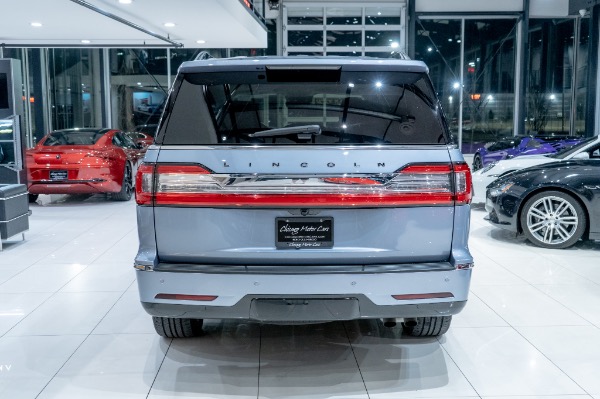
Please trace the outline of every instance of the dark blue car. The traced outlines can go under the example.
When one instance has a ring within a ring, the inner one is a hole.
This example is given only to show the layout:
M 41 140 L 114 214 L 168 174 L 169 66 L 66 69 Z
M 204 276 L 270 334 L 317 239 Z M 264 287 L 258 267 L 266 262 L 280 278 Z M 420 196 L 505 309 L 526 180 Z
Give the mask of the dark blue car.
M 577 144 L 580 140 L 579 138 L 561 137 L 544 137 L 522 136 L 512 136 L 493 142 L 488 143 L 484 146 L 476 150 L 473 160 L 473 170 L 477 170 L 493 162 L 497 161 L 525 155 L 533 155 L 554 153 L 564 148 Z

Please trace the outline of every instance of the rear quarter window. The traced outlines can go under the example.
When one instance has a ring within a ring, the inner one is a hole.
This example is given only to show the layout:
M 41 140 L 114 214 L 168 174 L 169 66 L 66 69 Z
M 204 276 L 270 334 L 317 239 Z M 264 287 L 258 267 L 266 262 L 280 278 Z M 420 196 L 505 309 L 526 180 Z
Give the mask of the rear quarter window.
M 78 131 L 58 131 L 50 133 L 43 143 L 44 146 L 85 145 L 94 145 L 107 131 L 99 131 L 95 130 L 91 131 L 85 130 L 80 130 Z

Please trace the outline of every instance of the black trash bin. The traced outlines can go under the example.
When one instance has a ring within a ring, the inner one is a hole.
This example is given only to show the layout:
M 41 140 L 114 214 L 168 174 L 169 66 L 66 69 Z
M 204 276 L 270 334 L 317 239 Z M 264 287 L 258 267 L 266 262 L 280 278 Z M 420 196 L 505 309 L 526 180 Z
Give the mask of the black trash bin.
M 0 184 L 0 238 L 4 240 L 29 229 L 29 205 L 27 187 L 23 184 Z

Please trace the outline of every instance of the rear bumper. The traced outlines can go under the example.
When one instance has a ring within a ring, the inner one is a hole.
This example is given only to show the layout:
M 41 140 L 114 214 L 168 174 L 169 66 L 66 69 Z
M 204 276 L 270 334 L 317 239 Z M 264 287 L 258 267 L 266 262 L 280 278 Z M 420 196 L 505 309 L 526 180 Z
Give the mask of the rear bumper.
M 277 296 L 267 297 L 246 296 L 236 305 L 229 307 L 201 306 L 151 303 L 141 302 L 147 313 L 153 316 L 181 318 L 208 319 L 244 319 L 268 322 L 281 322 L 350 320 L 364 318 L 407 318 L 441 316 L 453 315 L 458 313 L 466 306 L 466 301 L 459 301 L 439 303 L 393 305 L 379 306 L 374 304 L 363 295 L 356 295 L 352 297 L 343 298 L 333 297 L 287 297 L 283 299 Z
M 31 182 L 28 188 L 29 193 L 34 194 L 91 194 L 113 192 L 119 192 L 121 188 L 118 182 L 111 180 L 94 181 L 88 180 L 69 180 L 71 181 L 59 182 L 53 182 L 51 183 L 42 181 L 40 182 Z
M 154 316 L 191 318 L 248 319 L 264 321 L 320 321 L 368 318 L 400 318 L 451 315 L 461 311 L 467 300 L 471 270 L 453 270 L 383 273 L 286 274 L 236 273 L 221 274 L 213 273 L 136 271 L 141 302 L 147 312 Z M 159 294 L 211 295 L 218 296 L 212 301 L 166 300 L 155 298 Z M 422 294 L 435 294 L 450 293 L 449 297 L 441 298 L 398 300 L 391 295 Z

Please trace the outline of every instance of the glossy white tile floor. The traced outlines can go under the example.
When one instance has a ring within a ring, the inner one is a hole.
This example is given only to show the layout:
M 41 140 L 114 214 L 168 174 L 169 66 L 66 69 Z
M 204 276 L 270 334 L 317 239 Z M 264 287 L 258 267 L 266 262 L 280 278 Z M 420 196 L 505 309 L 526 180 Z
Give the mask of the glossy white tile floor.
M 352 322 L 302 326 L 262 326 L 255 323 L 207 322 L 204 337 L 191 340 L 168 340 L 159 338 L 138 302 L 132 261 L 137 245 L 134 203 L 109 202 L 102 196 L 89 197 L 59 197 L 42 205 L 32 205 L 31 228 L 24 241 L 5 242 L 0 257 L 0 398 L 168 398 L 175 397 L 214 398 L 509 398 L 600 399 L 600 243 L 581 243 L 569 250 L 547 250 L 536 248 L 506 232 L 495 229 L 483 221 L 484 211 L 475 209 L 472 216 L 471 248 L 476 260 L 470 300 L 464 312 L 454 318 L 450 331 L 441 339 L 412 339 L 402 336 L 400 329 L 387 329 L 374 322 Z

